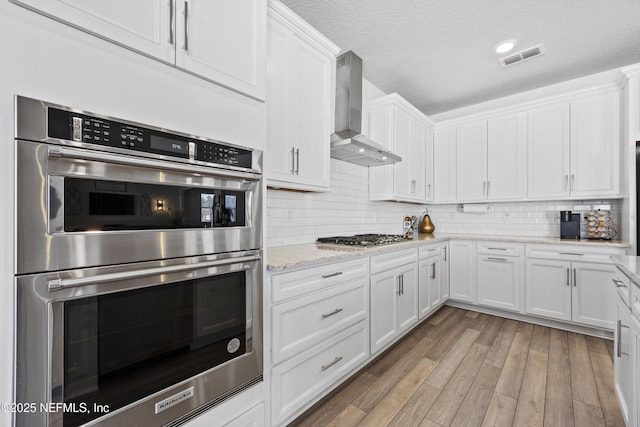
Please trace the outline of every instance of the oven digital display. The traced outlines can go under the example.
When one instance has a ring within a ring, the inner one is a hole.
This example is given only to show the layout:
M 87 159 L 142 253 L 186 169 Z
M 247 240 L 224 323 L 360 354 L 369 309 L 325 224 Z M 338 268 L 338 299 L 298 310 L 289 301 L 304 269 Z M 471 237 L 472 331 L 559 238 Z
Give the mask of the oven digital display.
M 150 147 L 156 150 L 174 153 L 179 153 L 188 156 L 189 151 L 188 142 L 174 139 L 167 138 L 155 135 L 150 135 Z

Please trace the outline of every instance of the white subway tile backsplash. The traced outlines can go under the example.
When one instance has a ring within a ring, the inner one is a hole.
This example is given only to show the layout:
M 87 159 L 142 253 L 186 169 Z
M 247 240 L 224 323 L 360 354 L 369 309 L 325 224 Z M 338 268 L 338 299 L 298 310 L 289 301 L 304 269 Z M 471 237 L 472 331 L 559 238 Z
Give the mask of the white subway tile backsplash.
M 438 233 L 466 233 L 496 235 L 517 235 L 529 237 L 560 237 L 559 210 L 570 210 L 574 205 L 594 204 L 588 201 L 549 201 L 498 203 L 491 203 L 486 213 L 462 213 L 461 204 L 435 205 L 421 205 L 404 203 L 368 201 L 368 168 L 332 159 L 331 164 L 331 191 L 326 193 L 304 193 L 267 189 L 267 238 L 266 247 L 315 242 L 316 237 L 365 233 L 382 233 L 401 234 L 403 218 L 407 215 L 416 215 L 419 219 L 427 208 Z M 596 204 L 610 204 L 616 229 L 619 223 L 619 200 L 603 201 Z

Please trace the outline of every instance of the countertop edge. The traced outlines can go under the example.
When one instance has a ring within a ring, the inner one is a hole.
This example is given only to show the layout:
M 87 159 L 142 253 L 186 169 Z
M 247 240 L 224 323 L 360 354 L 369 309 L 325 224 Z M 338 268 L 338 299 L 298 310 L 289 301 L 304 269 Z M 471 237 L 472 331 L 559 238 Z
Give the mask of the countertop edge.
M 556 238 L 543 238 L 512 236 L 495 236 L 477 235 L 447 234 L 445 235 L 421 235 L 410 241 L 388 245 L 365 248 L 342 247 L 338 245 L 330 245 L 311 243 L 284 246 L 270 247 L 266 248 L 266 271 L 272 274 L 276 274 L 292 270 L 323 265 L 355 258 L 362 256 L 368 256 L 381 253 L 455 240 L 493 241 L 500 242 L 531 244 L 560 245 L 572 245 L 588 247 L 619 248 L 626 249 L 631 245 L 623 241 L 577 240 L 563 240 Z M 285 251 L 320 251 L 307 258 L 286 260 L 287 256 L 282 254 L 278 255 L 278 261 L 270 261 L 269 253 L 273 251 L 284 252 Z

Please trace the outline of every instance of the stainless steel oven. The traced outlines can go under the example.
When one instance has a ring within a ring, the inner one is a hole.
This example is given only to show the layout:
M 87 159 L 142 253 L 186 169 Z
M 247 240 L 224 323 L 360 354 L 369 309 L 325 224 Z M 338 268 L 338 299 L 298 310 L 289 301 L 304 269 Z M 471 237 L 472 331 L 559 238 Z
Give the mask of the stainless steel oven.
M 262 380 L 262 208 L 261 155 L 259 151 L 90 113 L 32 99 L 16 97 L 16 245 L 15 258 L 17 307 L 15 400 L 28 410 L 16 412 L 16 426 L 141 425 L 177 425 L 241 390 Z

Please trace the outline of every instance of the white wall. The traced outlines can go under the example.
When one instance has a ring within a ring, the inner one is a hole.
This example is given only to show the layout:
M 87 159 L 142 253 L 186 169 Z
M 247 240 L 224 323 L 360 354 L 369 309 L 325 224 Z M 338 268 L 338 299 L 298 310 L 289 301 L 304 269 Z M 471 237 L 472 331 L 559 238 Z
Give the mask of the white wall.
M 0 402 L 11 402 L 13 361 L 10 343 L 13 339 L 14 310 L 13 257 L 13 211 L 14 132 L 13 95 L 20 94 L 91 111 L 263 149 L 266 139 L 266 110 L 264 104 L 235 93 L 49 19 L 3 0 L 0 4 L 0 36 L 3 58 L 0 74 L 0 134 L 3 150 L 0 159 L 0 174 L 3 183 L 0 187 L 0 198 L 4 207 L 0 212 L 0 285 L 0 341 L 4 346 L 4 351 L 0 352 Z M 10 414 L 0 412 L 0 425 L 10 425 Z

